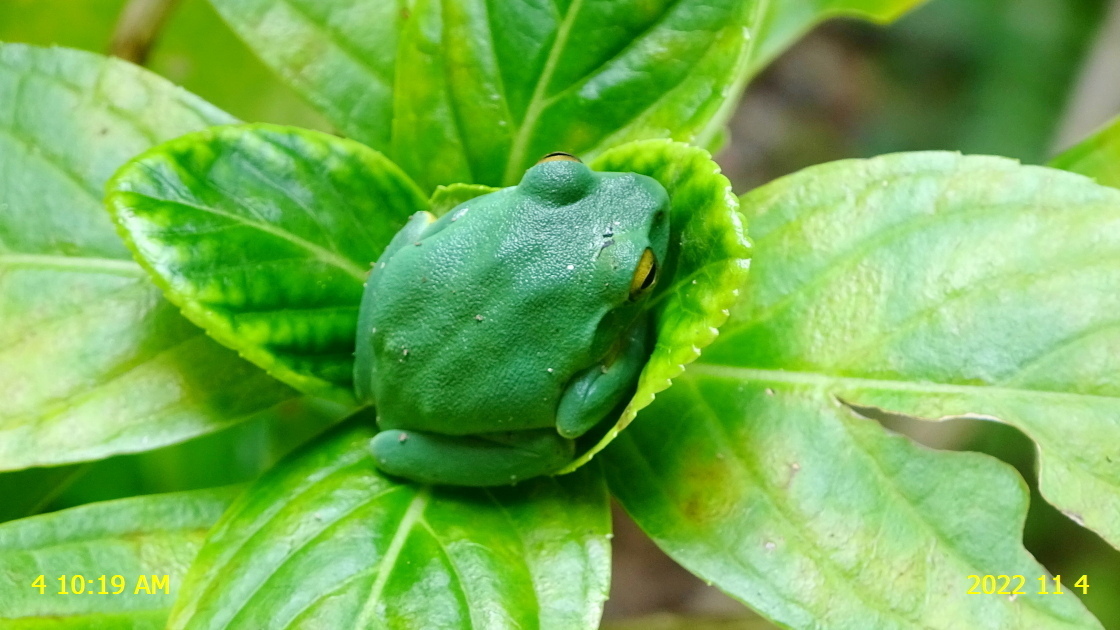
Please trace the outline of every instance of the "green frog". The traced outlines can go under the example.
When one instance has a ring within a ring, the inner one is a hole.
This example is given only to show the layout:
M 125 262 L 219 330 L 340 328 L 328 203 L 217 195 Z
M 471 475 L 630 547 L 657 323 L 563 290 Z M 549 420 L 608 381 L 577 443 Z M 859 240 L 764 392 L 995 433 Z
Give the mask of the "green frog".
M 550 154 L 526 172 L 519 184 L 465 201 L 438 219 L 428 212 L 416 213 L 391 241 L 370 272 L 361 307 L 355 367 L 356 392 L 362 401 L 375 403 L 380 430 L 370 445 L 377 466 L 386 473 L 425 483 L 467 486 L 503 485 L 554 472 L 574 458 L 575 439 L 597 425 L 632 392 L 651 350 L 650 297 L 667 254 L 670 230 L 668 194 L 658 181 L 640 174 L 596 172 L 569 154 Z

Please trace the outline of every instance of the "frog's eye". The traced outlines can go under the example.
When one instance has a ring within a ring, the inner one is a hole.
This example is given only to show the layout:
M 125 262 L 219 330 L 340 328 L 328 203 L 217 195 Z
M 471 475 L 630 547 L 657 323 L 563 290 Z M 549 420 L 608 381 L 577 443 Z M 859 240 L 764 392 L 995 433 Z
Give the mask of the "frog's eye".
M 542 164 L 548 162 L 564 161 L 577 162 L 582 162 L 580 159 L 573 155 L 565 152 L 552 152 L 541 158 L 536 164 Z
M 633 276 L 630 288 L 630 299 L 634 300 L 645 294 L 655 285 L 657 278 L 657 262 L 655 256 L 650 248 L 646 248 L 644 251 Z

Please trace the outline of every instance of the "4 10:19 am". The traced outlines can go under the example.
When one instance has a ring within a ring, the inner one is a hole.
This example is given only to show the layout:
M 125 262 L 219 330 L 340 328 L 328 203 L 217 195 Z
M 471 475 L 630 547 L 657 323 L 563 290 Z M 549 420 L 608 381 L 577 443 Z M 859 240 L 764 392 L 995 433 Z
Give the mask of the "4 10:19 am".
M 72 595 L 77 594 L 106 595 L 137 594 L 170 594 L 170 582 L 169 575 L 140 575 L 134 582 L 133 588 L 129 592 L 127 579 L 122 575 L 101 575 L 94 578 L 88 578 L 79 574 L 74 575 L 62 575 L 57 577 L 58 586 L 57 590 L 49 591 L 48 582 L 45 575 L 39 575 L 31 584 L 32 588 L 38 588 L 40 594 Z

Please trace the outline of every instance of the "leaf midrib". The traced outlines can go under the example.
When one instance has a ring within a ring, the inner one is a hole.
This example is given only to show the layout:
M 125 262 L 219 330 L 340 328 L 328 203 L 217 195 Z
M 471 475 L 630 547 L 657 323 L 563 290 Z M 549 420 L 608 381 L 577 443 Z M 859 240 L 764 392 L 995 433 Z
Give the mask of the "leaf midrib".
M 515 181 L 515 177 L 523 161 L 538 120 L 547 105 L 545 94 L 551 82 L 561 55 L 566 45 L 576 18 L 582 8 L 583 0 L 573 0 L 562 19 L 543 69 L 535 86 L 523 119 L 512 144 L 503 179 L 507 183 Z
M 752 380 L 804 385 L 834 385 L 926 394 L 958 394 L 977 395 L 997 393 L 1013 396 L 1033 396 L 1079 400 L 1091 400 L 1114 403 L 1120 401 L 1120 395 L 1094 394 L 991 385 L 969 385 L 940 383 L 929 381 L 909 381 L 835 375 L 819 372 L 744 367 L 729 365 L 698 362 L 688 367 L 689 372 L 748 381 Z M 960 414 L 948 417 L 961 417 Z
M 765 476 L 751 458 L 742 456 L 739 445 L 708 399 L 701 395 L 695 383 L 688 383 L 691 393 L 699 403 L 695 407 L 703 413 L 713 428 L 712 433 L 734 457 L 747 477 L 756 482 L 755 487 L 771 505 L 777 518 L 785 522 L 808 549 L 807 555 L 813 556 L 819 567 L 834 576 L 839 576 L 852 597 L 873 610 L 906 623 L 914 621 L 893 608 L 882 594 L 859 588 L 857 581 L 858 575 L 832 557 L 819 539 L 810 532 L 797 527 L 798 517 L 775 492 L 771 484 L 766 481 Z M 938 542 L 942 541 L 937 531 L 933 530 Z M 920 625 L 921 630 L 933 630 Z M 964 563 L 972 568 L 971 563 Z
M 405 511 L 386 551 L 382 559 L 368 597 L 354 626 L 356 628 L 366 628 L 370 627 L 378 608 L 382 593 L 410 534 L 414 526 L 421 518 L 428 504 L 431 494 L 431 487 L 425 486 L 419 490 Z
M 1012 387 L 1004 385 L 968 385 L 894 380 L 832 375 L 820 372 L 791 371 L 776 369 L 751 368 L 698 362 L 689 366 L 688 372 L 720 377 L 788 384 L 873 389 L 920 394 L 949 394 L 971 396 L 987 396 L 1003 394 L 1009 397 L 1031 397 L 1113 404 L 1120 400 L 1120 395 L 1092 394 Z M 1077 453 L 1061 448 L 1061 442 L 1045 432 L 1046 427 L 1019 417 L 1010 418 L 970 411 L 930 418 L 895 409 L 889 411 L 923 420 L 942 421 L 954 419 L 990 420 L 1008 424 L 1022 430 L 1041 447 L 1046 446 L 1065 453 L 1068 460 L 1079 464 L 1079 470 L 1111 486 L 1120 487 L 1115 480 L 1102 476 L 1095 463 Z M 839 400 L 849 407 L 859 402 Z
M 99 257 L 90 257 L 38 254 L 0 253 L 0 267 L 26 267 L 64 271 L 73 271 L 135 277 L 144 276 L 144 272 L 138 264 L 131 260 L 116 259 Z
M 892 492 L 900 505 L 930 532 L 935 540 L 967 567 L 971 569 L 976 569 L 975 559 L 964 554 L 952 544 L 951 538 L 938 528 L 915 505 L 912 499 L 900 489 L 878 460 L 851 430 L 848 426 L 841 423 L 842 428 L 850 437 L 854 446 L 863 454 L 875 469 L 876 474 Z M 746 473 L 758 482 L 758 487 L 771 502 L 780 517 L 791 523 L 795 522 L 795 518 L 785 510 L 782 503 L 772 495 L 768 484 L 762 481 L 763 476 L 749 464 L 749 458 L 744 458 L 737 451 L 735 440 L 727 434 L 727 428 L 721 420 L 708 399 L 703 396 L 695 383 L 689 383 L 690 392 L 715 427 L 717 435 L 737 458 Z M 850 380 L 864 382 L 910 384 L 905 382 L 845 377 L 827 377 L 818 373 L 742 368 L 733 366 L 706 364 L 694 364 L 693 368 L 714 368 L 697 371 L 717 373 L 727 371 L 748 372 L 760 374 L 796 375 L 790 379 L 768 378 L 772 382 L 795 383 L 799 384 L 818 380 L 809 377 L 821 377 L 833 382 Z M 813 554 L 819 563 L 826 564 L 844 575 L 844 570 L 833 562 L 811 537 L 801 536 L 803 540 L 817 552 Z M 1042 606 L 1040 601 L 1034 598 L 1025 598 L 1026 606 L 1049 619 L 1065 622 L 1055 611 Z M 897 612 L 886 601 L 876 601 L 872 608 L 897 616 Z M 961 386 L 987 390 L 994 388 Z M 864 597 L 858 596 L 860 600 L 870 604 Z
M 151 608 L 124 609 L 89 611 L 79 611 L 71 613 L 61 613 L 53 612 L 48 615 L 39 615 L 14 617 L 0 616 L 0 621 L 46 620 L 75 623 L 87 621 L 110 620 L 115 621 L 125 617 L 130 621 L 148 618 L 163 620 L 172 605 L 156 597 L 141 599 L 157 605 Z M 100 601 L 108 603 L 112 600 L 106 599 L 90 599 L 94 602 Z
M 160 540 L 191 536 L 202 538 L 210 531 L 210 526 L 181 526 L 173 525 L 166 527 L 158 523 L 136 524 L 129 528 L 116 531 L 95 532 L 86 537 L 80 537 L 58 540 L 36 544 L 33 549 L 20 549 L 12 547 L 0 548 L 0 553 L 19 553 L 34 555 L 45 551 L 73 553 L 78 553 L 81 548 L 108 542 L 121 541 L 126 544 L 136 546 L 137 541 Z M 155 525 L 156 529 L 149 526 Z
M 159 204 L 173 205 L 220 217 L 259 231 L 302 248 L 321 262 L 337 268 L 361 282 L 365 281 L 366 272 L 358 265 L 343 256 L 276 226 L 212 207 L 202 206 L 184 201 L 162 198 L 133 191 L 119 194 L 127 194 Z

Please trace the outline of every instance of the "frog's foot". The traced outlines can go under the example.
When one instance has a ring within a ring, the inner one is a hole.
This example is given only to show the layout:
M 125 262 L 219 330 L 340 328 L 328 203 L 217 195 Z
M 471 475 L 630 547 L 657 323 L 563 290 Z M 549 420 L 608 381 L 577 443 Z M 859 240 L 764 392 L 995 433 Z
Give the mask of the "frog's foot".
M 455 436 L 395 429 L 380 432 L 371 441 L 370 447 L 378 468 L 387 473 L 423 483 L 477 487 L 507 485 L 526 479 L 554 472 L 574 457 L 574 442 L 561 437 L 554 429 L 529 430 L 466 436 Z

